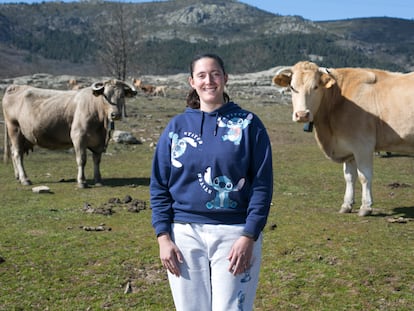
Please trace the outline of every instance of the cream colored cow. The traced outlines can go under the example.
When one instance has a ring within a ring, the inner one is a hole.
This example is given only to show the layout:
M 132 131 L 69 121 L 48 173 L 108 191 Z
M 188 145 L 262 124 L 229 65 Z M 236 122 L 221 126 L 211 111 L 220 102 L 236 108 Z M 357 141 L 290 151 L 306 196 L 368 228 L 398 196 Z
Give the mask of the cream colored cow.
M 153 95 L 156 96 L 163 95 L 161 96 L 166 97 L 166 90 L 167 86 L 163 85 L 159 86 L 156 86 L 153 92 Z
M 50 149 L 68 149 L 74 147 L 78 169 L 77 181 L 80 188 L 86 187 L 86 181 L 84 171 L 87 149 L 91 150 L 93 155 L 95 184 L 101 184 L 100 164 L 101 156 L 108 144 L 109 134 L 113 127 L 113 121 L 121 118 L 125 103 L 125 97 L 135 96 L 136 92 L 135 87 L 118 80 L 109 80 L 95 83 L 90 87 L 69 91 L 43 89 L 22 85 L 12 85 L 7 88 L 3 100 L 3 111 L 6 131 L 5 136 L 5 147 L 4 158 L 6 162 L 11 152 L 15 176 L 23 185 L 30 185 L 31 181 L 27 177 L 23 164 L 23 156 L 36 145 Z
M 315 129 L 315 137 L 321 149 L 328 158 L 336 162 L 343 163 L 343 168 L 346 185 L 344 199 L 340 212 L 345 213 L 351 212 L 354 201 L 354 185 L 358 176 L 362 186 L 362 204 L 359 211 L 359 216 L 371 215 L 373 202 L 371 190 L 373 171 L 373 157 L 374 151 L 386 150 L 390 152 L 405 153 L 414 153 L 414 73 L 395 73 L 375 69 L 355 68 L 346 68 L 330 69 L 322 68 L 311 62 L 299 62 L 292 67 L 284 68 L 279 71 L 273 79 L 274 84 L 284 87 L 289 87 L 292 95 L 293 112 L 292 119 L 296 122 L 312 122 Z

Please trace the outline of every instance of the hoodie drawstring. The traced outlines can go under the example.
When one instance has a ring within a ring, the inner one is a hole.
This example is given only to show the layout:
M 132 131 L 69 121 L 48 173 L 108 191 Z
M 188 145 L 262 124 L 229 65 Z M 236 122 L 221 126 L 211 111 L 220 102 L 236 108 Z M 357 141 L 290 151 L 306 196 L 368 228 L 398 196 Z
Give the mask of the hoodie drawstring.
M 219 125 L 220 120 L 219 113 L 217 112 L 215 112 L 215 119 L 216 117 L 214 132 L 213 131 L 214 136 L 217 136 L 217 133 Z M 200 132 L 200 136 L 204 135 L 203 134 L 203 129 L 205 118 L 205 112 L 201 112 L 201 119 Z
M 202 136 L 203 132 L 204 118 L 205 120 L 204 112 L 202 112 L 202 116 L 200 130 L 200 136 Z
M 216 125 L 214 131 L 214 136 L 218 135 L 217 134 L 219 120 L 218 116 L 218 112 L 216 112 Z

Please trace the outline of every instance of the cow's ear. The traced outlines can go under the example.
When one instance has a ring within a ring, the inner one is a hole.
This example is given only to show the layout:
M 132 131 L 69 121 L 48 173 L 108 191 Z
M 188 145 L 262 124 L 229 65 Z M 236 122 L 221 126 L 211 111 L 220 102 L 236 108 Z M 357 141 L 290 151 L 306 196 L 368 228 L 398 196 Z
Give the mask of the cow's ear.
M 320 79 L 322 84 L 325 88 L 329 88 L 333 86 L 336 82 L 331 75 L 327 74 L 322 74 Z
M 132 85 L 124 81 L 123 82 L 124 96 L 127 97 L 135 97 L 133 96 L 137 95 L 137 91 L 135 87 Z
M 290 85 L 291 79 L 291 73 L 289 72 L 283 72 L 279 74 L 275 76 L 274 76 L 272 80 L 274 84 L 283 87 L 287 87 Z
M 103 94 L 103 90 L 93 90 L 93 95 L 95 96 L 99 96 Z
M 125 95 L 125 97 L 135 97 L 133 96 L 137 95 L 137 90 L 136 92 L 135 88 L 125 87 L 124 91 Z

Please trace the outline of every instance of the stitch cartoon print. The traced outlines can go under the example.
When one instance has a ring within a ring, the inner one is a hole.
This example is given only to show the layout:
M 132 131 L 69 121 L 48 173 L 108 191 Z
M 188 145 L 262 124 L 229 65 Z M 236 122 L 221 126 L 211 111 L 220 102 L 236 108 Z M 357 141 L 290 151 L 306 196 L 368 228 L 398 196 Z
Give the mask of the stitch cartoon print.
M 208 167 L 204 174 L 204 181 L 216 191 L 216 195 L 214 199 L 206 203 L 206 207 L 209 209 L 216 208 L 216 209 L 223 208 L 237 208 L 237 203 L 229 198 L 229 193 L 233 191 L 239 191 L 243 186 L 246 180 L 243 178 L 240 179 L 236 186 L 233 183 L 228 177 L 224 176 L 217 176 L 212 181 L 211 174 L 211 167 Z
M 253 116 L 250 112 L 245 119 L 244 119 L 240 117 L 234 117 L 230 119 L 226 122 L 222 119 L 224 118 L 219 118 L 218 123 L 219 121 L 218 126 L 221 127 L 225 127 L 229 128 L 227 134 L 222 136 L 223 141 L 224 141 L 228 140 L 232 142 L 236 145 L 239 145 L 242 138 L 242 130 L 246 128 L 251 122 Z
M 173 166 L 178 168 L 182 167 L 182 163 L 177 160 L 177 159 L 185 153 L 187 146 L 189 143 L 192 147 L 196 147 L 196 143 L 194 139 L 190 137 L 184 137 L 179 139 L 179 138 L 178 134 L 171 132 L 170 131 L 169 136 L 172 140 L 171 153 L 171 162 Z

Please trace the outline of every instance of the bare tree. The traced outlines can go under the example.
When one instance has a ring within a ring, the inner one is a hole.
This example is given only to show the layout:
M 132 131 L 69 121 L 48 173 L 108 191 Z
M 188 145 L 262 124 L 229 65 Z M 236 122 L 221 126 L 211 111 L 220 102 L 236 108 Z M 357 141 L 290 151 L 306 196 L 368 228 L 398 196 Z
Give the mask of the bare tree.
M 114 10 L 111 12 L 106 24 L 101 24 L 98 30 L 98 37 L 100 38 L 99 42 L 101 46 L 98 54 L 101 61 L 107 69 L 110 75 L 114 76 L 119 79 L 125 81 L 127 74 L 127 69 L 129 56 L 132 50 L 132 46 L 133 40 L 131 40 L 131 36 L 126 23 L 127 17 L 126 19 L 125 5 L 119 2 L 114 4 Z

